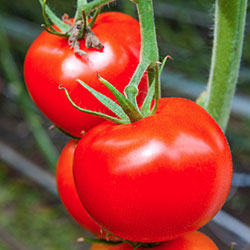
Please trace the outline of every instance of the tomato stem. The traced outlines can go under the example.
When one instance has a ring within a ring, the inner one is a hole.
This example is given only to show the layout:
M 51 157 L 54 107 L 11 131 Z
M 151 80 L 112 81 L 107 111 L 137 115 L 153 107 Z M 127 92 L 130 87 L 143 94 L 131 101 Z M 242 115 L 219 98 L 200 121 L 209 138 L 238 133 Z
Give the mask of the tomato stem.
M 88 3 L 87 0 L 77 0 L 77 8 L 75 16 L 75 21 L 82 20 L 83 18 L 82 10 L 84 10 L 84 9 L 83 5 L 84 6 Z
M 81 10 L 84 9 L 86 13 L 87 14 L 88 14 L 92 11 L 96 9 L 104 6 L 108 4 L 109 3 L 116 1 L 114 0 L 96 0 L 92 1 L 89 3 L 81 5 Z
M 129 89 L 132 89 L 128 86 L 133 86 L 137 88 L 140 81 L 145 71 L 148 69 L 149 73 L 149 78 L 153 79 L 156 73 L 155 68 L 156 62 L 158 61 L 159 55 L 157 42 L 156 37 L 154 19 L 152 0 L 132 0 L 136 5 L 140 22 L 142 43 L 140 59 L 140 63 L 137 68 L 129 84 L 125 90 L 126 94 L 132 103 L 136 102 L 135 101 L 135 92 L 129 93 Z
M 215 18 L 214 41 L 211 63 L 210 74 L 208 82 L 208 86 L 206 100 L 203 106 L 215 119 L 223 130 L 225 131 L 226 129 L 231 109 L 231 105 L 237 82 L 239 71 L 242 52 L 247 7 L 247 0 L 216 0 L 215 5 Z

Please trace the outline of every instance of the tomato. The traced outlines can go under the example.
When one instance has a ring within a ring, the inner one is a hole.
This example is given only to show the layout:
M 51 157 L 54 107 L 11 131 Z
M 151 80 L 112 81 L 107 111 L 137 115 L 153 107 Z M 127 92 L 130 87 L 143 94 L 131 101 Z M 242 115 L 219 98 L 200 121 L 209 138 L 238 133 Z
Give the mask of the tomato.
M 183 235 L 176 239 L 171 241 L 161 243 L 158 245 L 154 247 L 153 247 L 149 249 L 156 250 L 218 250 L 218 248 L 212 240 L 201 232 L 196 231 L 194 232 L 188 233 Z M 133 248 L 130 244 L 126 243 L 120 244 L 112 247 L 112 245 L 104 244 L 98 244 L 96 243 L 91 246 L 91 250 L 133 250 Z M 143 248 L 139 247 L 138 250 L 145 250 L 145 248 Z
M 91 246 L 90 250 L 109 250 L 113 247 L 115 246 L 113 244 L 99 243 L 93 243 Z
M 90 130 L 79 142 L 75 152 L 73 170 L 75 182 L 79 197 L 90 216 L 107 230 L 120 237 L 131 241 L 144 242 L 159 242 L 169 240 L 177 237 L 184 233 L 196 230 L 212 219 L 221 208 L 225 201 L 230 188 L 232 177 L 232 162 L 230 150 L 226 139 L 222 131 L 214 120 L 205 110 L 195 103 L 189 100 L 180 98 L 167 98 L 161 100 L 156 114 L 131 124 L 119 125 L 109 122 L 101 124 Z
M 58 192 L 61 199 L 65 207 L 69 213 L 75 220 L 77 222 L 83 227 L 87 230 L 100 238 L 103 238 L 109 240 L 118 240 L 113 235 L 108 234 L 98 225 L 94 222 L 92 218 L 90 218 L 80 201 L 76 190 L 73 175 L 73 162 L 74 154 L 77 143 L 77 141 L 71 140 L 67 144 L 62 151 L 58 160 L 56 172 L 56 177 Z
M 89 60 L 84 56 L 77 55 L 70 47 L 67 39 L 53 35 L 45 31 L 33 42 L 27 53 L 24 65 L 24 72 L 25 80 L 29 93 L 36 104 L 45 115 L 54 123 L 63 130 L 74 136 L 81 137 L 83 131 L 86 131 L 101 122 L 103 122 L 102 118 L 81 112 L 71 105 L 64 92 L 57 87 L 61 85 L 67 89 L 73 101 L 79 106 L 86 109 L 113 114 L 91 94 L 75 80 L 80 79 L 98 91 L 114 100 L 113 94 L 98 80 L 97 73 L 115 86 L 119 91 L 123 92 L 125 87 L 129 82 L 139 62 L 141 41 L 139 23 L 134 19 L 126 14 L 115 12 L 108 12 L 99 15 L 92 29 L 105 48 L 101 50 L 91 48 L 87 49 L 84 44 L 84 40 L 80 40 L 80 49 L 88 53 Z M 145 74 L 139 85 L 140 93 L 138 97 L 138 103 L 141 103 L 147 91 L 147 77 Z

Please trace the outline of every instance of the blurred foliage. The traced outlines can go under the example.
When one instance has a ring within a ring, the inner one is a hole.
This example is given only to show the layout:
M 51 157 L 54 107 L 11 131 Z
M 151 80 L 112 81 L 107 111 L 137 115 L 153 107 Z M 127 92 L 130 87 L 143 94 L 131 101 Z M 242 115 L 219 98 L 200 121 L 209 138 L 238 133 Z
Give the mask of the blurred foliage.
M 19 241 L 31 249 L 42 250 L 53 250 L 58 249 L 73 250 L 82 248 L 79 243 L 76 243 L 76 239 L 83 236 L 83 232 L 79 227 L 75 225 L 62 209 L 60 202 L 56 201 L 45 192 L 40 190 L 34 185 L 26 181 L 22 176 L 16 175 L 7 170 L 8 167 L 0 163 L 0 227 L 9 233 Z M 0 240 L 0 249 L 6 249 L 1 247 L 1 238 Z

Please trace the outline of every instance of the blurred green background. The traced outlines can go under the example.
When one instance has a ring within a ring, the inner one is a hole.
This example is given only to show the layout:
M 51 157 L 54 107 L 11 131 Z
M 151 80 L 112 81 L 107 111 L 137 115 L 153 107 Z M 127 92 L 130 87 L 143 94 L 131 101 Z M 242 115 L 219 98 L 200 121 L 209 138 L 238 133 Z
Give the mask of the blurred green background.
M 32 162 L 47 173 L 54 175 L 56 162 L 58 153 L 69 139 L 54 129 L 48 129 L 51 124 L 36 108 L 28 97 L 23 80 L 23 64 L 26 52 L 32 42 L 42 30 L 40 26 L 43 22 L 41 10 L 38 0 L 20 0 L 14 1 L 0 0 L 0 122 L 0 151 L 2 155 L 0 159 L 0 250 L 24 250 L 32 249 L 41 250 L 87 249 L 90 245 L 76 242 L 77 238 L 87 234 L 67 214 L 57 197 L 33 180 L 13 169 L 13 164 L 3 157 L 9 154 L 9 149 Z M 168 61 L 162 80 L 163 96 L 180 96 L 195 99 L 205 87 L 208 78 L 213 36 L 213 23 L 214 1 L 210 0 L 154 0 L 157 34 L 161 58 L 167 55 L 173 56 L 174 61 Z M 250 173 L 250 46 L 250 32 L 249 28 L 250 20 L 248 14 L 245 40 L 238 87 L 236 105 L 240 105 L 232 115 L 227 132 L 227 136 L 231 145 L 235 168 L 236 172 Z M 250 226 L 250 191 L 249 187 L 234 189 L 233 197 L 228 201 L 224 209 Z M 48 1 L 49 6 L 61 17 L 65 12 L 73 16 L 75 1 L 59 0 L 61 1 Z M 122 11 L 136 17 L 136 11 L 133 3 L 127 0 L 120 0 L 105 7 L 103 11 Z M 222 244 L 223 239 L 215 239 L 222 249 L 229 249 Z

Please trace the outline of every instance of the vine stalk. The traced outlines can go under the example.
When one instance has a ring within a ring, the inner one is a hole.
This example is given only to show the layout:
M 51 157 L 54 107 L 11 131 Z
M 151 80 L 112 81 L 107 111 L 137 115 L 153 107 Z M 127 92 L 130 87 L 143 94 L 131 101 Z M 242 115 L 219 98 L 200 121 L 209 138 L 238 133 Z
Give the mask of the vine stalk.
M 206 97 L 204 103 L 204 107 L 215 119 L 223 130 L 225 131 L 227 126 L 231 109 L 231 105 L 237 83 L 242 52 L 244 33 L 247 8 L 247 0 L 216 0 L 215 7 L 215 18 L 214 41 L 210 72 Z
M 82 20 L 83 16 L 82 14 L 82 10 L 83 10 L 85 5 L 88 3 L 87 0 L 77 0 L 77 10 L 75 16 L 75 21 Z
M 137 88 L 138 85 L 145 71 L 148 69 L 149 74 L 149 78 L 150 84 L 152 83 L 154 78 L 156 74 L 155 70 L 155 66 L 159 59 L 159 55 L 157 42 L 155 29 L 154 16 L 152 0 L 132 0 L 136 5 L 140 22 L 141 32 L 141 47 L 140 62 L 128 86 L 126 87 L 125 92 L 131 102 L 136 106 L 136 95 L 138 90 L 134 92 L 133 88 Z

